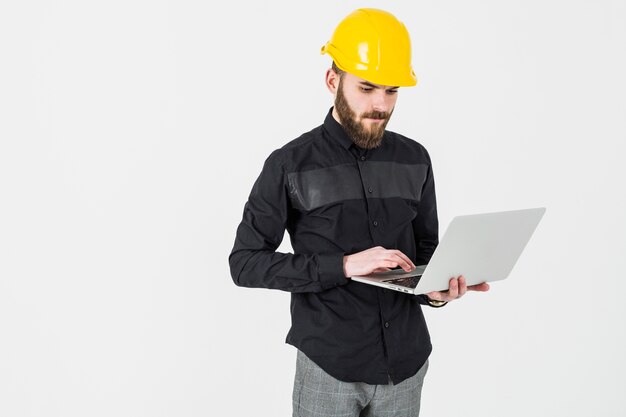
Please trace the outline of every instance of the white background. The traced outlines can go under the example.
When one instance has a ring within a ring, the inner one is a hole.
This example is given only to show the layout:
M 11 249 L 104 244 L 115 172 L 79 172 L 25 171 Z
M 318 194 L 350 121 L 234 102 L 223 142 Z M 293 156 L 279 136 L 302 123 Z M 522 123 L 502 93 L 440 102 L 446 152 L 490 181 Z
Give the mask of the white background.
M 296 350 L 283 342 L 290 325 L 288 292 L 237 288 L 230 278 L 227 260 L 248 194 L 269 152 L 321 123 L 333 100 L 322 81 L 331 59 L 318 53 L 338 22 L 356 7 L 375 6 L 389 10 L 404 21 L 411 34 L 418 87 L 402 89 L 389 129 L 416 139 L 428 148 L 433 160 L 442 234 L 453 215 L 541 206 L 547 206 L 546 215 L 510 277 L 486 294 L 471 294 L 443 309 L 426 311 L 434 348 L 422 398 L 423 416 L 626 416 L 626 324 L 624 145 L 626 138 L 626 3 L 622 1 L 462 1 L 314 2 L 264 1 L 234 2 L 128 1 L 6 1 L 0 8 L 0 416 L 290 416 Z M 290 251 L 286 238 L 281 250 Z

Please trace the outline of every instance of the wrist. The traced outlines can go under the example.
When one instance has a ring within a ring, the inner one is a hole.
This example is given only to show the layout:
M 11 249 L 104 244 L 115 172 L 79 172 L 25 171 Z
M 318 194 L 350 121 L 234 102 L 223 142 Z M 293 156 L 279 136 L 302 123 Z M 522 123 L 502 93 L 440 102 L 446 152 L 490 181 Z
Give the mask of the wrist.
M 349 255 L 344 255 L 343 258 L 343 273 L 345 278 L 348 279 L 350 278 L 350 275 L 348 275 L 348 270 L 347 272 L 348 266 L 347 268 L 348 259 Z
M 441 307 L 445 306 L 448 302 L 446 301 L 438 300 L 434 300 L 429 297 L 426 294 L 426 299 L 428 304 L 433 307 Z

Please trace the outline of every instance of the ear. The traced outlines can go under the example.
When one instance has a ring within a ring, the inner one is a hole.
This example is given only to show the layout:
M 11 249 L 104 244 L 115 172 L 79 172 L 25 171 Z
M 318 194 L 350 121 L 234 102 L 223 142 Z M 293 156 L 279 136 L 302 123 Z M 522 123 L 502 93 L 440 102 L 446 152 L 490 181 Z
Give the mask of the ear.
M 331 68 L 329 68 L 326 73 L 325 81 L 327 89 L 334 95 L 336 95 L 338 88 L 340 80 L 340 78 L 338 74 Z

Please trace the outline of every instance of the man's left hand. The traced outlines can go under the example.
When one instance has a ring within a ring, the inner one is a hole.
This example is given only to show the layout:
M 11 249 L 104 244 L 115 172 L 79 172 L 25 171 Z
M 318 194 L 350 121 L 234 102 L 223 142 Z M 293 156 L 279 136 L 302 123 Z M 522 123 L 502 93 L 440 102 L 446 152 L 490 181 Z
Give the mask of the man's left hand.
M 436 291 L 425 294 L 432 300 L 449 302 L 462 297 L 467 291 L 476 291 L 485 292 L 489 290 L 489 284 L 485 283 L 469 286 L 466 285 L 466 278 L 461 274 L 458 278 L 451 278 L 449 282 L 449 289 L 446 291 Z

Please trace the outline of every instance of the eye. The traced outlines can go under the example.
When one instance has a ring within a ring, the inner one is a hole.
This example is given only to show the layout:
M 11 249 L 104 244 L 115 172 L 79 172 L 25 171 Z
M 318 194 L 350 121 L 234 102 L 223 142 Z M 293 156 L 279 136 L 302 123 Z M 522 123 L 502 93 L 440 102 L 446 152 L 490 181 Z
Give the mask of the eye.
M 361 86 L 361 91 L 366 92 L 366 93 L 372 91 L 372 88 L 363 86 Z
M 387 93 L 390 95 L 397 94 L 398 92 L 398 90 L 387 90 Z

